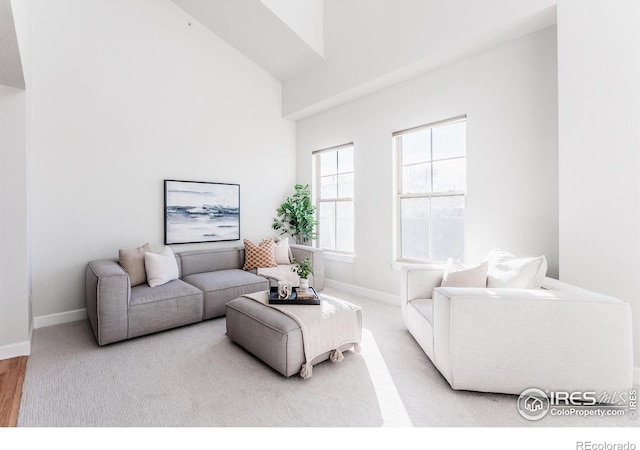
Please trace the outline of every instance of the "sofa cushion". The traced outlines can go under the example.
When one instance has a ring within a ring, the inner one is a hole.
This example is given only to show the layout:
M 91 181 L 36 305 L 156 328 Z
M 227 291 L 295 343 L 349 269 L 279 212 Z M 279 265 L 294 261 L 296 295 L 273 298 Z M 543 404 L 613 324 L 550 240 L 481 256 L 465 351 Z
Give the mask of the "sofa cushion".
M 135 248 L 119 249 L 119 263 L 129 276 L 130 280 L 131 286 L 136 286 L 147 282 L 147 277 L 145 269 L 145 262 L 144 257 L 145 253 L 151 251 L 149 243 L 146 243 L 139 247 Z
M 412 307 L 422 315 L 427 322 L 433 326 L 433 299 L 415 299 L 409 302 Z
M 158 253 L 147 252 L 144 256 L 145 260 L 145 268 L 147 275 L 147 279 L 149 286 L 156 287 L 177 279 L 179 278 L 178 265 L 174 254 L 170 247 L 165 247 L 162 252 Z
M 266 281 L 263 277 L 238 269 L 229 269 L 227 270 L 222 270 L 189 275 L 183 278 L 184 281 L 194 286 L 204 292 L 214 291 L 248 284 L 261 283 Z
M 507 252 L 498 249 L 494 249 L 484 258 L 489 264 L 487 280 L 487 288 L 494 288 L 535 289 L 542 287 L 541 286 L 547 271 L 547 262 L 545 256 L 523 258 L 519 258 Z
M 203 317 L 203 292 L 181 280 L 174 280 L 160 286 L 151 288 L 146 284 L 131 288 L 131 299 L 128 310 L 128 338 L 140 336 L 201 321 Z
M 277 266 L 274 255 L 274 238 L 266 238 L 258 245 L 246 239 L 244 240 L 245 252 L 245 262 L 243 268 L 245 270 L 249 270 L 264 267 L 273 267 Z
M 192 285 L 181 280 L 174 280 L 160 286 L 154 287 L 145 284 L 137 286 L 131 289 L 130 305 L 137 305 L 162 301 L 170 299 L 185 297 L 196 295 L 202 296 L 202 291 Z
M 448 259 L 443 276 L 441 287 L 456 287 L 479 288 L 484 288 L 487 284 L 488 262 L 486 261 L 478 265 L 469 267 L 453 260 L 453 258 Z
M 189 275 L 183 278 L 183 280 L 201 290 L 204 294 L 204 319 L 207 319 L 224 315 L 226 312 L 226 302 L 246 294 L 261 291 L 267 291 L 269 288 L 269 283 L 267 279 L 249 272 L 238 269 L 230 269 Z
M 230 248 L 223 248 L 177 252 L 176 255 L 181 275 L 181 279 L 188 275 L 229 269 L 241 269 L 244 261 L 244 249 L 241 247 L 234 247 Z

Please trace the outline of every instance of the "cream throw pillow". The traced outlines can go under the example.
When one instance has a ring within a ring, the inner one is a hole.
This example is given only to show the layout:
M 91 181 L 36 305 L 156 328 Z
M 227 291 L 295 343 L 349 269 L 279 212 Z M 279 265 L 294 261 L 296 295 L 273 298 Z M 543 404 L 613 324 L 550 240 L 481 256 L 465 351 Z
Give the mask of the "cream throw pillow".
M 274 257 L 276 264 L 281 265 L 287 265 L 291 264 L 290 257 L 290 253 L 289 238 L 287 237 L 282 239 L 275 243 L 274 248 Z
M 494 249 L 488 253 L 484 260 L 489 263 L 487 287 L 494 288 L 539 289 L 541 286 L 547 271 L 547 261 L 544 255 L 536 257 L 519 258 L 507 252 L 498 249 Z
M 179 278 L 179 272 L 177 262 L 174 254 L 170 247 L 166 246 L 162 252 L 158 253 L 147 252 L 144 256 L 145 260 L 145 265 L 147 276 L 149 286 L 154 287 L 162 285 Z
M 145 253 L 151 251 L 149 243 L 146 243 L 138 248 L 119 249 L 119 263 L 128 274 L 130 279 L 131 287 L 145 283 L 147 281 L 147 277 L 145 269 L 145 261 L 144 257 Z
M 243 268 L 245 270 L 250 270 L 260 268 L 273 267 L 277 266 L 274 256 L 274 238 L 271 237 L 263 240 L 258 246 L 251 241 L 244 239 L 245 253 L 245 262 Z
M 487 285 L 488 262 L 484 262 L 478 265 L 469 267 L 453 260 L 453 258 L 449 258 L 446 265 L 441 287 L 453 287 L 476 288 L 485 288 Z

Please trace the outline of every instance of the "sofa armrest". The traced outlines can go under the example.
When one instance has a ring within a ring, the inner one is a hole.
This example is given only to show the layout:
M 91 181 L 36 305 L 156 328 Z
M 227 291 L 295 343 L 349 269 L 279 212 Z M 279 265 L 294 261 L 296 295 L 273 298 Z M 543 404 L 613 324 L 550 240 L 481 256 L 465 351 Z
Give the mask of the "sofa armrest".
M 412 300 L 419 298 L 432 298 L 433 289 L 441 285 L 444 272 L 444 266 L 437 264 L 423 265 L 403 265 L 401 272 L 401 301 L 405 304 Z
M 406 312 L 407 304 L 412 300 L 420 298 L 427 299 L 432 298 L 433 293 L 433 289 L 440 286 L 444 272 L 444 266 L 436 264 L 424 264 L 414 265 L 403 265 L 401 270 L 400 293 L 401 309 L 403 320 L 406 324 Z
M 304 261 L 305 257 L 309 257 L 312 266 L 313 282 L 313 287 L 318 291 L 324 290 L 325 280 L 324 255 L 324 250 L 319 248 L 297 244 L 290 244 L 290 248 L 294 258 L 297 261 Z
M 128 335 L 128 309 L 131 289 L 129 276 L 118 263 L 112 260 L 98 260 L 88 263 L 85 275 L 85 292 L 88 316 L 97 341 L 99 345 L 104 345 L 109 343 L 127 339 Z
M 581 289 L 568 290 L 436 288 L 434 292 L 433 321 L 434 363 L 454 389 L 465 389 L 518 394 L 530 387 L 553 390 L 622 391 L 631 389 L 633 364 L 631 316 L 630 306 L 624 301 Z

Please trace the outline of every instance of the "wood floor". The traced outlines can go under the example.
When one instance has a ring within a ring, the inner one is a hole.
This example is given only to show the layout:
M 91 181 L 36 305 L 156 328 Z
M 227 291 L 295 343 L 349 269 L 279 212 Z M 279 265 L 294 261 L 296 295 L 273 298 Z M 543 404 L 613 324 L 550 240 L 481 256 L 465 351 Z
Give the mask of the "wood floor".
M 27 356 L 22 356 L 9 359 L 0 360 L 0 427 L 15 427 L 17 424 L 18 413 L 19 409 L 23 383 L 26 369 Z

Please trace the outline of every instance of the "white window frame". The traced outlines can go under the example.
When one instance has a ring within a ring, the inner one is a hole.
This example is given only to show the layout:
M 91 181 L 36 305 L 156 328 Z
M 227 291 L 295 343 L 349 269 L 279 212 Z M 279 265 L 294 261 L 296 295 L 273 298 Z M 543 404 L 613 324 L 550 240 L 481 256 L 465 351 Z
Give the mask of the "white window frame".
M 445 261 L 438 261 L 430 258 L 426 260 L 406 257 L 402 257 L 402 226 L 401 203 L 402 199 L 421 198 L 448 197 L 463 197 L 464 202 L 465 216 L 467 208 L 466 201 L 467 190 L 461 191 L 448 191 L 404 194 L 402 186 L 403 181 L 402 170 L 403 170 L 401 136 L 424 129 L 429 129 L 458 122 L 466 122 L 467 116 L 463 115 L 403 130 L 392 133 L 393 146 L 395 154 L 396 170 L 396 180 L 395 187 L 396 199 L 395 212 L 396 240 L 395 261 L 401 263 L 441 263 Z M 467 248 L 466 225 L 465 219 L 464 243 L 465 243 L 465 257 Z M 467 146 L 465 143 L 465 170 L 467 162 Z M 444 161 L 447 159 L 435 160 L 438 161 Z M 430 168 L 433 172 L 433 163 Z M 453 159 L 457 159 L 461 157 L 454 157 Z M 430 162 L 435 161 L 431 158 Z
M 341 260 L 345 262 L 351 262 L 352 258 L 355 254 L 355 166 L 355 144 L 352 142 L 318 150 L 312 152 L 313 168 L 313 179 L 314 177 L 313 192 L 314 204 L 316 208 L 316 220 L 319 221 L 320 207 L 320 203 L 352 202 L 354 207 L 354 251 L 347 251 L 338 249 L 324 248 L 325 252 L 329 254 L 329 259 Z M 353 172 L 354 182 L 354 196 L 350 197 L 338 197 L 321 199 L 320 194 L 321 190 L 320 187 L 321 185 L 320 154 L 334 151 L 338 151 L 350 147 L 353 149 L 354 159 L 354 167 Z M 315 245 L 319 247 L 321 230 L 318 227 Z M 336 213 L 334 228 L 337 233 L 337 221 L 338 217 Z M 337 258 L 331 258 L 330 254 L 334 254 Z M 345 259 L 339 257 L 341 256 L 347 257 Z

